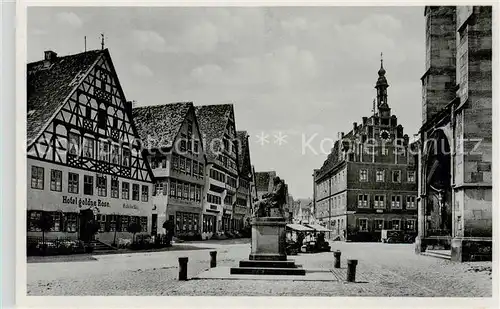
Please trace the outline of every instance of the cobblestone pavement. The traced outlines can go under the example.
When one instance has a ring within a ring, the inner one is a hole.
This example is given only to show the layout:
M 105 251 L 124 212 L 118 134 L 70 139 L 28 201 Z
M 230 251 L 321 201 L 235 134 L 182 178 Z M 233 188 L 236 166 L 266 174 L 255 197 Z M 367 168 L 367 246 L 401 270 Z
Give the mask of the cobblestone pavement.
M 118 255 L 95 255 L 95 261 L 56 263 L 37 263 L 27 264 L 27 295 L 185 295 L 210 296 L 214 295 L 231 296 L 258 296 L 395 296 L 454 297 L 490 297 L 492 293 L 491 262 L 457 263 L 445 260 L 414 254 L 413 245 L 401 244 L 359 243 L 332 243 L 332 250 L 342 250 L 342 269 L 333 271 L 332 282 L 295 281 L 231 280 L 191 280 L 184 282 L 177 281 L 178 273 L 178 257 L 185 256 L 189 257 L 188 270 L 188 277 L 192 278 L 209 267 L 209 250 L 218 250 L 218 266 L 237 266 L 239 260 L 248 258 L 250 247 L 246 239 L 246 243 L 223 241 L 207 243 L 185 243 L 190 246 L 201 246 L 201 250 L 138 253 Z M 307 269 L 333 269 L 333 253 L 328 253 L 304 254 L 289 257 Z M 358 259 L 357 283 L 346 283 L 342 280 L 345 276 L 347 258 Z

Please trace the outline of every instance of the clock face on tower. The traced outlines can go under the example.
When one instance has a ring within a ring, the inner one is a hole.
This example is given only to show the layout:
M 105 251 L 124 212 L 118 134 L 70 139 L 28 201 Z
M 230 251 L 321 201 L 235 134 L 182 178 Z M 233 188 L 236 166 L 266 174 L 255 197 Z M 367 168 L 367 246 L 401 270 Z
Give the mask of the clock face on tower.
M 385 140 L 388 140 L 390 136 L 388 131 L 384 130 L 382 130 L 380 134 L 380 137 Z

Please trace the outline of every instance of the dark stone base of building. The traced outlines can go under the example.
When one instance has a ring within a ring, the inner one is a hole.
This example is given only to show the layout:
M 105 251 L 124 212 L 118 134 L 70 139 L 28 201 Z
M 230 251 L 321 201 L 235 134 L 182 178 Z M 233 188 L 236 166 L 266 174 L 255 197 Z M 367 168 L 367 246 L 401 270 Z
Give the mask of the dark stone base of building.
M 451 260 L 457 262 L 480 261 L 492 261 L 492 238 L 483 238 L 463 237 L 459 238 L 443 237 L 437 237 L 423 238 L 417 237 L 415 241 L 415 252 L 419 254 L 424 252 L 428 249 L 434 249 L 451 250 Z

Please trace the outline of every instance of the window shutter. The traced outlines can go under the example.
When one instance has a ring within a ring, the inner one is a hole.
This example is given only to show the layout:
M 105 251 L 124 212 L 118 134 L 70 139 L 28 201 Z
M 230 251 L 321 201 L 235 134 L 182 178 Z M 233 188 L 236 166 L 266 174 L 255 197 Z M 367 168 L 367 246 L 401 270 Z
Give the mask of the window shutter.
M 163 185 L 163 195 L 167 195 L 168 193 L 168 189 L 167 182 L 164 182 Z

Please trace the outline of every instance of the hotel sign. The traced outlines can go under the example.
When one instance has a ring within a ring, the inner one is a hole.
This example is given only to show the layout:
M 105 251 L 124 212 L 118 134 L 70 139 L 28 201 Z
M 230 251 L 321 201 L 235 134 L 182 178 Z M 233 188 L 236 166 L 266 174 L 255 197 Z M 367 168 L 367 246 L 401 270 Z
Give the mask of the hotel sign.
M 91 207 L 110 207 L 110 203 L 99 199 L 95 200 L 90 198 L 80 198 L 67 196 L 63 196 L 62 198 L 62 202 L 63 204 L 67 204 L 78 205 L 79 209 L 86 206 Z

